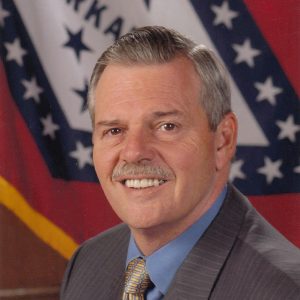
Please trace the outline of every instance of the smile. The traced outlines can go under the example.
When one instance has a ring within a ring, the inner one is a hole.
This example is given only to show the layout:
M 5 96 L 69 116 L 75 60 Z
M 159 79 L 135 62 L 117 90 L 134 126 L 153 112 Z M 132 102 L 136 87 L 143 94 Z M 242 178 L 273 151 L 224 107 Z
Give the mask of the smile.
M 161 185 L 166 182 L 166 180 L 158 179 L 149 179 L 143 178 L 145 179 L 127 179 L 123 181 L 123 184 L 128 187 L 131 188 L 139 189 L 153 187 L 157 187 Z

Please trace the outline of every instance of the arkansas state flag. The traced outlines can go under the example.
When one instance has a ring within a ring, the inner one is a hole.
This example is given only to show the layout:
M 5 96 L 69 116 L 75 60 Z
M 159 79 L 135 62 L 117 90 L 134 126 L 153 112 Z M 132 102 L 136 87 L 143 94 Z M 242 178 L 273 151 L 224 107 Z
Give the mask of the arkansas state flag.
M 236 158 L 232 165 L 230 179 L 242 192 L 246 194 L 271 223 L 296 245 L 300 246 L 300 106 L 299 98 L 300 86 L 299 35 L 300 5 L 298 0 L 253 0 L 237 1 L 215 0 L 188 1 L 182 0 L 124 0 L 120 1 L 88 0 L 1 0 L 0 5 L 0 167 L 0 204 L 12 212 L 42 240 L 65 258 L 69 258 L 79 243 L 113 225 L 119 221 L 107 203 L 95 174 L 92 161 L 91 126 L 86 105 L 87 85 L 94 64 L 101 52 L 117 38 L 136 27 L 147 25 L 161 25 L 172 28 L 215 50 L 222 59 L 230 72 L 231 78 L 233 108 L 239 118 L 239 134 Z

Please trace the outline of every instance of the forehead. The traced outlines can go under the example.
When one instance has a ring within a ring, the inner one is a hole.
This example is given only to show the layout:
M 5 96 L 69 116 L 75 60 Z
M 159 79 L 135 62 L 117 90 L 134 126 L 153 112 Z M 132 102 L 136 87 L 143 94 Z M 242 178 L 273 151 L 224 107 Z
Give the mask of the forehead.
M 128 109 L 137 109 L 140 105 L 145 109 L 151 107 L 157 110 L 157 107 L 164 107 L 169 108 L 171 106 L 177 109 L 196 104 L 199 105 L 199 101 L 201 85 L 200 79 L 192 63 L 189 59 L 183 57 L 179 57 L 167 63 L 146 65 L 146 64 L 125 65 L 117 64 L 108 65 L 105 69 L 100 78 L 95 90 L 95 110 L 96 116 L 108 111 L 112 113 L 121 106 Z

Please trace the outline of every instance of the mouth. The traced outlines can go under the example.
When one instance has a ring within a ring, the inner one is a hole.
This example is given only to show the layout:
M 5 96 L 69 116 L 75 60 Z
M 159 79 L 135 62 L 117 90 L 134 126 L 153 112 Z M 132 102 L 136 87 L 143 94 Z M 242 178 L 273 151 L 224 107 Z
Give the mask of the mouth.
M 129 188 L 136 189 L 142 189 L 146 188 L 157 187 L 162 185 L 168 181 L 163 179 L 158 179 L 154 178 L 152 179 L 147 178 L 143 178 L 141 179 L 126 179 L 121 181 L 121 183 L 125 186 Z

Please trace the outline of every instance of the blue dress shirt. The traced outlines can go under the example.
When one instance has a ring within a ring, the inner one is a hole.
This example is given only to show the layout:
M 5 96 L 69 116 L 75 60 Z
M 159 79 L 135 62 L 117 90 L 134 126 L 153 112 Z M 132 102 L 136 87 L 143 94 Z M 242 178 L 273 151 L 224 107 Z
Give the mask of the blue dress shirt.
M 132 235 L 131 235 L 128 249 L 126 267 L 131 260 L 138 257 L 144 257 L 146 261 L 146 267 L 149 274 L 150 278 L 154 285 L 154 287 L 147 292 L 146 299 L 149 300 L 161 300 L 167 292 L 173 278 L 178 269 L 190 251 L 217 215 L 223 203 L 227 190 L 227 186 L 225 186 L 223 190 L 209 210 L 198 220 L 190 227 L 178 237 L 162 247 L 146 258 L 138 248 Z

